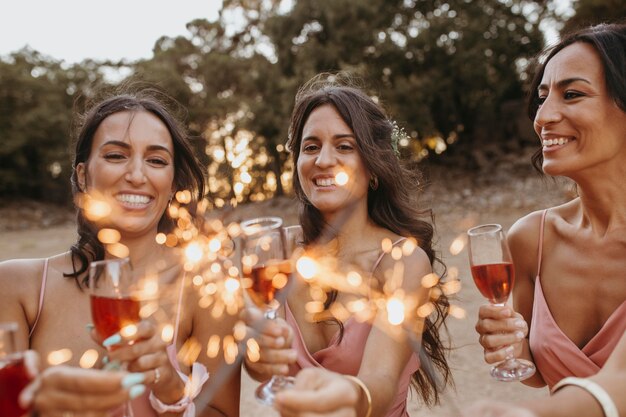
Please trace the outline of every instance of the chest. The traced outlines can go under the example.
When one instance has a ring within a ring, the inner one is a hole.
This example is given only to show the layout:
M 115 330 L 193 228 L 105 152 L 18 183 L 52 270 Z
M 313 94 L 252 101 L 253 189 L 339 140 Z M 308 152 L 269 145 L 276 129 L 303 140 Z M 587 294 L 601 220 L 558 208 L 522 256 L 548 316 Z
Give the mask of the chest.
M 626 299 L 626 245 L 619 242 L 595 242 L 591 239 L 568 239 L 556 244 L 544 246 L 541 271 L 541 282 L 545 300 L 555 321 L 562 331 L 578 346 L 582 347 L 599 332 L 607 321 L 622 310 L 617 311 Z M 626 320 L 625 316 L 620 320 Z

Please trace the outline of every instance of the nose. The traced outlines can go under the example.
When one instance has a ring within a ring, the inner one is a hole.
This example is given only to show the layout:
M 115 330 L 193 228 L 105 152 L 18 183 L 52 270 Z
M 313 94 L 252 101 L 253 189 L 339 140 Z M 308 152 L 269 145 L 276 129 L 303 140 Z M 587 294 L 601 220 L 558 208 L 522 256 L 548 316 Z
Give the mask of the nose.
M 543 127 L 556 122 L 560 121 L 562 117 L 561 107 L 556 94 L 548 94 L 544 101 L 538 109 L 534 119 L 534 123 L 539 127 Z
M 145 173 L 145 167 L 143 161 L 137 158 L 133 158 L 128 162 L 127 170 L 125 176 L 126 181 L 134 185 L 139 185 L 144 184 L 147 180 Z
M 336 163 L 336 156 L 334 150 L 332 146 L 322 146 L 315 162 L 316 166 L 323 168 L 334 166 Z

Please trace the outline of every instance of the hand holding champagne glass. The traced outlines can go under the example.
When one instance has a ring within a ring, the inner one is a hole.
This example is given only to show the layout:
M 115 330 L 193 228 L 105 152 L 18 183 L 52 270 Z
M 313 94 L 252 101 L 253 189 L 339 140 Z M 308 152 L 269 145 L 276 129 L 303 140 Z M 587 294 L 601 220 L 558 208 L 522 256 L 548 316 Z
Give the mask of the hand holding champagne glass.
M 501 226 L 497 224 L 485 224 L 469 229 L 468 233 L 469 243 L 468 247 L 471 270 L 474 281 L 481 294 L 492 304 L 496 306 L 505 306 L 514 284 L 514 266 L 505 236 Z M 491 371 L 491 376 L 500 381 L 520 381 L 528 378 L 535 373 L 535 367 L 531 362 L 521 359 L 515 359 L 511 353 L 505 361 L 493 367 Z
M 19 405 L 18 400 L 21 391 L 27 386 L 30 381 L 30 377 L 25 365 L 23 352 L 16 351 L 15 342 L 15 334 L 17 331 L 17 324 L 13 322 L 7 323 L 0 323 L 0 409 L 2 417 L 20 417 L 27 412 Z
M 242 261 L 242 285 L 247 302 L 253 304 L 262 310 L 265 319 L 275 320 L 281 299 L 285 296 L 280 292 L 287 287 L 293 268 L 286 249 L 284 232 L 282 228 L 282 219 L 275 217 L 263 217 L 242 222 L 241 226 L 243 234 Z M 257 400 L 267 405 L 272 405 L 276 393 L 293 385 L 293 378 L 277 375 L 273 375 L 271 379 L 260 385 L 255 392 Z

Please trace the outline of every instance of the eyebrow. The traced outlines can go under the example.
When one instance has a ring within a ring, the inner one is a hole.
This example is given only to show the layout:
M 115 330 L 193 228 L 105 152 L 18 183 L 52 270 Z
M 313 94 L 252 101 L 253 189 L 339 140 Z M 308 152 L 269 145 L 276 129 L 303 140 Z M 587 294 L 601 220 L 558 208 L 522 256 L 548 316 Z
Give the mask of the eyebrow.
M 131 149 L 131 147 L 128 143 L 121 141 L 116 140 L 112 140 L 104 143 L 101 147 L 101 148 L 108 145 L 118 146 L 127 149 Z M 173 156 L 171 151 L 167 148 L 163 146 L 159 145 L 149 145 L 147 148 L 148 151 L 163 151 L 167 152 L 170 156 Z
M 561 80 L 556 83 L 557 88 L 562 88 L 575 82 L 580 81 L 588 84 L 591 85 L 590 81 L 584 78 L 578 77 L 572 77 L 574 78 L 569 78 Z M 549 90 L 549 88 L 547 84 L 542 84 L 538 86 L 538 90 Z
M 346 133 L 348 134 L 337 134 L 332 136 L 333 140 L 348 138 L 356 139 L 355 135 L 350 133 Z M 303 142 L 307 140 L 318 140 L 320 139 L 316 136 L 314 135 L 310 135 L 303 138 L 302 139 Z

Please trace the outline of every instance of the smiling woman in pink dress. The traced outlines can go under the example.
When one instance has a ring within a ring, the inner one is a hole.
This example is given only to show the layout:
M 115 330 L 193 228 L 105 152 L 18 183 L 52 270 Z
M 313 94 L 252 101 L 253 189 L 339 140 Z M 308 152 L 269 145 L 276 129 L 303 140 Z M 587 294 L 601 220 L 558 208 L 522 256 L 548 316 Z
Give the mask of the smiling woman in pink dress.
M 589 377 L 599 371 L 626 330 L 626 76 L 626 25 L 613 24 L 591 27 L 567 36 L 551 50 L 545 62 L 541 65 L 532 85 L 529 113 L 542 146 L 534 161 L 548 175 L 568 177 L 575 182 L 578 196 L 565 204 L 529 214 L 512 225 L 508 237 L 516 269 L 516 280 L 513 297 L 515 310 L 484 305 L 480 310 L 477 328 L 488 364 L 503 361 L 507 349 L 517 356 L 534 361 L 539 372 L 523 383 L 536 387 L 553 386 L 566 376 Z
M 428 290 L 421 285 L 422 277 L 431 273 L 436 256 L 432 246 L 433 226 L 420 218 L 425 214 L 417 202 L 419 185 L 414 172 L 403 167 L 396 154 L 392 140 L 393 125 L 379 104 L 360 89 L 327 79 L 329 74 L 321 74 L 299 90 L 291 119 L 289 147 L 295 167 L 294 186 L 300 202 L 300 218 L 306 246 L 316 248 L 334 257 L 341 272 L 360 271 L 376 289 L 391 285 L 390 272 L 397 262 L 381 248 L 381 242 L 386 239 L 390 245 L 402 246 L 408 238 L 414 238 L 419 244 L 410 255 L 402 258 L 401 291 L 419 298 L 419 305 L 428 301 Z M 284 312 L 285 321 L 277 320 L 268 327 L 276 331 L 268 330 L 260 340 L 262 360 L 255 362 L 245 361 L 250 373 L 259 380 L 265 380 L 273 373 L 296 375 L 296 390 L 285 390 L 277 395 L 277 407 L 284 416 L 329 415 L 341 412 L 380 417 L 407 416 L 407 394 L 413 382 L 420 397 L 428 404 L 437 403 L 443 384 L 437 382 L 438 374 L 425 372 L 425 366 L 440 373 L 444 382 L 449 376 L 445 347 L 439 337 L 439 329 L 447 312 L 447 299 L 443 295 L 436 303 L 437 313 L 420 322 L 424 329 L 421 336 L 422 354 L 418 360 L 404 333 L 398 338 L 392 335 L 385 311 L 379 311 L 371 321 L 360 322 L 353 317 L 341 322 L 330 314 L 334 303 L 348 304 L 355 296 L 343 291 L 329 291 L 323 311 L 312 321 L 307 318 L 306 303 L 312 301 L 309 284 L 297 278 L 289 293 Z M 338 405 L 322 392 L 305 394 L 302 390 L 314 391 L 329 373 L 348 385 L 347 404 Z M 280 333 L 281 322 L 289 331 Z M 358 376 L 360 381 L 344 376 Z
M 90 195 L 109 204 L 110 214 L 96 223 L 90 220 L 82 208 L 77 209 L 78 239 L 69 251 L 44 259 L 12 260 L 0 263 L 0 322 L 13 321 L 19 324 L 18 344 L 20 349 L 33 349 L 45 361 L 52 352 L 68 348 L 67 366 L 78 366 L 84 351 L 95 350 L 100 358 L 106 355 L 111 363 L 116 360 L 127 364 L 128 375 L 92 370 L 81 372 L 60 368 L 44 371 L 38 384 L 42 388 L 50 388 L 50 384 L 66 392 L 61 395 L 38 396 L 38 390 L 29 390 L 34 407 L 43 415 L 105 415 L 115 402 L 136 397 L 132 403 L 135 417 L 155 416 L 159 412 L 169 411 L 169 415 L 179 415 L 192 408 L 177 370 L 189 374 L 190 368 L 177 364 L 176 353 L 191 337 L 205 345 L 212 334 L 231 334 L 235 316 L 214 319 L 199 307 L 193 291 L 188 291 L 179 251 L 156 243 L 156 234 L 173 230 L 174 224 L 166 210 L 176 191 L 189 190 L 195 203 L 203 197 L 204 183 L 202 168 L 194 155 L 186 132 L 152 90 L 141 90 L 134 93 L 117 95 L 98 102 L 86 113 L 78 131 L 72 177 L 73 192 L 78 199 Z M 164 307 L 164 313 L 173 325 L 174 338 L 169 344 L 163 341 L 159 329 L 149 320 L 142 320 L 134 337 L 124 338 L 118 333 L 108 339 L 109 344 L 120 344 L 116 350 L 107 351 L 90 336 L 91 321 L 88 285 L 89 262 L 115 258 L 98 239 L 97 232 L 103 226 L 119 232 L 119 242 L 128 248 L 130 261 L 134 271 L 155 271 L 161 285 L 175 288 L 176 301 Z M 237 416 L 239 412 L 239 373 L 235 371 L 231 380 L 225 383 L 207 415 Z M 221 366 L 220 360 L 201 355 L 194 371 L 201 372 L 203 364 L 211 373 Z M 51 390 L 41 389 L 42 395 Z

